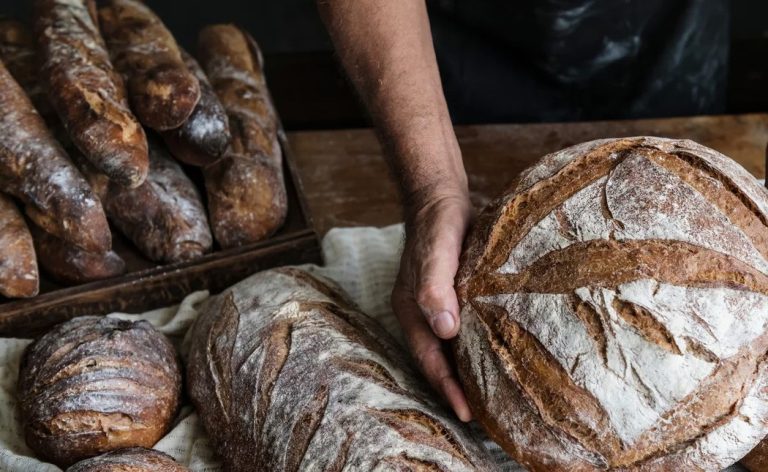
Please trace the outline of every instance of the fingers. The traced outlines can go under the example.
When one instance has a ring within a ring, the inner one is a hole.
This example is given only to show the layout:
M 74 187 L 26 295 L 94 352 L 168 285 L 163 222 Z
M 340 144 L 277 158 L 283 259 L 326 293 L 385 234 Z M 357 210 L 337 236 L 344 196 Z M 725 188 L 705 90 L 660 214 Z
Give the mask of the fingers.
M 419 308 L 412 300 L 393 294 L 393 304 L 402 328 L 406 335 L 407 342 L 420 370 L 425 376 L 429 383 L 448 403 L 460 420 L 465 422 L 470 421 L 472 417 L 466 397 L 443 350 L 443 346 L 440 339 L 436 337 L 419 312 Z

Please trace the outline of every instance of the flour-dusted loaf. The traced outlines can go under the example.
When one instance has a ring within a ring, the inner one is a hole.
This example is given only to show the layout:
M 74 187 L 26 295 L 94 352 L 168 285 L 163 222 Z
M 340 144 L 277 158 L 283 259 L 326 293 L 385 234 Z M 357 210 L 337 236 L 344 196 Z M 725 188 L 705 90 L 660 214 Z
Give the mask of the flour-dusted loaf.
M 48 232 L 82 248 L 95 251 L 105 251 L 111 247 L 111 235 L 103 209 L 87 182 L 52 135 L 19 84 L 0 61 L 0 152 L 0 191 L 8 193 L 19 199 L 25 205 L 25 211 L 33 222 Z
M 145 321 L 134 322 L 105 317 L 88 316 L 73 319 L 57 326 L 27 347 L 22 360 L 19 374 L 18 395 L 26 442 L 35 453 L 43 459 L 62 466 L 109 451 L 132 446 L 152 447 L 168 430 L 177 410 L 181 388 L 180 370 L 175 351 L 169 340 Z
M 125 78 L 129 99 L 140 121 L 154 130 L 166 130 L 179 127 L 186 121 L 194 109 L 200 97 L 200 89 L 197 78 L 189 71 L 182 58 L 178 45 L 170 32 L 150 8 L 140 0 L 103 0 L 99 6 L 100 26 L 110 52 L 115 67 Z
M 95 2 L 91 0 L 35 0 L 35 30 L 40 52 L 41 76 L 51 103 L 67 130 L 72 141 L 96 168 L 120 184 L 129 187 L 136 187 L 145 180 L 148 170 L 148 155 L 146 139 L 143 129 L 129 108 L 123 82 L 111 63 L 95 17 Z
M 150 169 L 147 180 L 137 188 L 130 189 L 117 185 L 104 177 L 91 171 L 85 171 L 91 183 L 103 202 L 108 216 L 115 226 L 128 237 L 145 257 L 158 262 L 176 262 L 198 258 L 210 250 L 213 241 L 205 210 L 197 189 L 178 164 L 168 153 L 158 138 L 149 137 Z
M 227 113 L 214 91 L 207 77 L 201 67 L 191 55 L 182 49 L 182 56 L 189 69 L 198 79 L 200 86 L 201 94 L 200 99 L 192 114 L 181 127 L 161 133 L 173 156 L 180 161 L 190 165 L 203 166 L 213 163 L 221 157 L 229 145 L 231 138 Z
M 0 295 L 7 297 L 29 297 L 37 295 L 39 288 L 39 277 L 32 237 L 25 221 L 14 202 L 7 195 L 0 194 Z
M 66 472 L 188 472 L 189 469 L 178 463 L 171 457 L 161 452 L 151 449 L 136 447 L 122 449 L 84 460 L 77 463 L 66 469 Z
M 120 275 L 125 272 L 125 264 L 123 260 L 118 254 L 111 250 L 104 252 L 90 252 L 68 243 L 46 232 L 32 227 L 35 251 L 41 268 L 52 280 L 65 285 L 75 285 L 108 278 Z
M 743 168 L 723 155 L 692 142 L 643 137 L 589 142 L 549 155 L 524 172 L 502 197 L 484 211 L 469 237 L 456 282 L 461 308 L 461 329 L 454 346 L 460 376 L 475 415 L 493 439 L 523 465 L 534 471 L 615 470 L 718 470 L 740 459 L 768 433 L 768 396 L 766 363 L 768 308 L 768 193 Z
M 190 347 L 187 369 L 188 391 L 228 471 L 372 471 L 377 470 L 458 472 L 495 470 L 481 444 L 475 441 L 452 415 L 436 405 L 423 382 L 419 380 L 403 350 L 384 330 L 350 304 L 336 287 L 299 269 L 285 268 L 258 273 L 206 302 L 186 339 Z
M 282 167 L 282 155 L 278 137 L 278 120 L 264 79 L 261 54 L 255 42 L 246 32 L 233 25 L 214 25 L 205 28 L 200 32 L 198 48 L 200 62 L 229 117 L 232 140 L 229 148 L 222 158 L 204 169 L 210 219 L 215 238 L 222 247 L 238 246 L 262 240 L 275 232 L 284 222 L 287 211 L 287 199 Z

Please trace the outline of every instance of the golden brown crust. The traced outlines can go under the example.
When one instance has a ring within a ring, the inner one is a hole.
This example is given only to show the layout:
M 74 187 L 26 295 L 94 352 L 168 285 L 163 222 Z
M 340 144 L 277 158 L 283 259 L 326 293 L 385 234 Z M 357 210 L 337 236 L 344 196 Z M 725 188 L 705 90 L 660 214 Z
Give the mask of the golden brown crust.
M 80 317 L 59 325 L 30 345 L 25 351 L 20 368 L 18 390 L 26 442 L 42 459 L 64 466 L 107 451 L 134 446 L 150 447 L 168 431 L 177 410 L 181 388 L 181 376 L 174 348 L 166 338 L 145 321 L 134 322 L 103 317 Z
M 215 25 L 204 28 L 200 33 L 198 49 L 200 61 L 229 117 L 232 140 L 229 149 L 221 159 L 206 168 L 204 174 L 211 222 L 215 238 L 222 247 L 232 247 L 259 241 L 271 235 L 283 224 L 287 211 L 287 199 L 282 169 L 282 156 L 278 138 L 278 122 L 265 82 L 258 48 L 247 33 L 232 25 Z
M 65 285 L 75 285 L 108 278 L 122 274 L 125 270 L 125 264 L 121 257 L 112 250 L 105 253 L 93 253 L 74 246 L 43 231 L 32 228 L 35 250 L 38 255 L 41 269 L 54 280 Z
M 182 49 L 182 56 L 189 69 L 199 80 L 201 92 L 201 98 L 192 114 L 184 124 L 177 129 L 161 133 L 172 155 L 181 162 L 191 165 L 204 166 L 212 163 L 219 159 L 227 149 L 231 139 L 229 128 L 229 121 L 226 111 L 217 96 L 203 70 L 194 58 Z
M 53 138 L 46 125 L 18 84 L 1 62 L 0 64 L 0 107 L 3 111 L 0 121 L 0 181 L 4 190 L 19 199 L 25 206 L 25 211 L 33 222 L 48 232 L 82 248 L 94 251 L 107 251 L 111 246 L 111 236 L 102 207 L 86 181 L 70 160 L 58 142 Z
M 128 94 L 133 108 L 142 123 L 155 130 L 167 130 L 179 127 L 187 120 L 197 104 L 201 94 L 198 80 L 189 70 L 182 59 L 178 45 L 172 35 L 157 16 L 143 2 L 136 0 L 107 0 L 99 9 L 100 25 L 116 69 L 126 78 Z
M 188 468 L 176 462 L 172 457 L 156 450 L 136 447 L 117 450 L 81 461 L 67 468 L 65 472 L 189 472 Z
M 37 295 L 39 288 L 39 276 L 37 266 L 36 255 L 29 230 L 23 217 L 18 210 L 14 202 L 7 196 L 0 194 L 0 294 L 7 297 L 20 298 L 31 297 Z
M 145 180 L 148 170 L 148 152 L 144 131 L 129 109 L 122 80 L 112 66 L 93 14 L 93 0 L 36 0 L 35 28 L 41 56 L 41 77 L 48 91 L 50 101 L 67 130 L 72 141 L 95 167 L 119 184 L 128 187 L 136 187 Z

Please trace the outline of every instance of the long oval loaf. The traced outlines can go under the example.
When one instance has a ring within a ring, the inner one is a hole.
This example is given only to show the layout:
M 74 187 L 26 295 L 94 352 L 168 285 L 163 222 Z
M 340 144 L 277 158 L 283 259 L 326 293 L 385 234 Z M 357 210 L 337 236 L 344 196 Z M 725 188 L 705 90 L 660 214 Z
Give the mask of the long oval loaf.
M 484 211 L 470 235 L 457 280 L 462 326 L 454 346 L 458 369 L 475 416 L 494 440 L 530 470 L 551 472 L 581 470 L 664 471 L 719 471 L 740 459 L 768 433 L 768 193 L 747 171 L 725 156 L 690 141 L 641 137 L 589 142 L 550 154 L 522 173 L 505 194 Z
M 105 207 L 108 217 L 117 228 L 131 240 L 141 253 L 151 260 L 159 262 L 176 262 L 198 258 L 210 250 L 213 239 L 201 197 L 197 189 L 178 164 L 172 158 L 157 138 L 149 137 L 150 168 L 147 180 L 137 188 L 129 189 L 116 184 L 82 165 L 90 181 Z
M 129 108 L 122 79 L 113 68 L 94 16 L 95 8 L 93 0 L 36 0 L 35 30 L 39 45 L 42 79 L 48 91 L 50 101 L 67 130 L 72 141 L 93 165 L 111 179 L 124 186 L 136 187 L 145 180 L 149 165 L 146 139 L 143 129 Z
M 109 451 L 132 446 L 152 447 L 168 430 L 177 410 L 181 388 L 181 374 L 175 351 L 169 340 L 145 321 L 133 322 L 105 317 L 88 316 L 73 319 L 59 325 L 29 345 L 22 358 L 18 383 L 18 395 L 26 442 L 41 458 L 63 466 Z
M 35 251 L 33 245 L 32 237 L 24 219 L 16 207 L 15 203 L 7 196 L 0 194 L 0 294 L 7 297 L 31 297 L 37 295 L 39 288 L 39 277 Z
M 116 69 L 125 77 L 130 102 L 140 121 L 150 128 L 160 131 L 179 127 L 188 119 L 200 98 L 200 88 L 197 78 L 191 73 L 182 59 L 179 47 L 172 35 L 157 16 L 141 0 L 105 0 L 99 7 L 100 26 Z
M 170 151 L 175 158 L 186 164 L 198 166 L 203 166 L 213 163 L 221 157 L 229 145 L 231 138 L 229 127 L 229 119 L 225 110 L 203 70 L 196 60 L 182 49 L 182 56 L 190 71 L 197 77 L 200 84 L 201 94 L 200 100 L 192 114 L 182 126 L 177 129 L 166 131 L 162 135 Z
M 0 190 L 13 195 L 23 202 L 27 214 L 33 222 L 48 232 L 82 248 L 93 251 L 108 251 L 111 246 L 111 234 L 101 204 L 84 178 L 49 131 L 45 123 L 23 91 L 0 61 L 0 164 Z
M 232 139 L 230 147 L 223 157 L 206 168 L 204 172 L 210 218 L 215 238 L 222 247 L 238 246 L 262 240 L 275 232 L 284 222 L 287 211 L 287 199 L 282 168 L 282 154 L 278 139 L 278 122 L 267 88 L 262 69 L 261 55 L 256 44 L 247 33 L 232 25 L 215 25 L 204 28 L 200 33 L 198 47 L 200 61 L 229 117 Z
M 188 472 L 189 469 L 180 464 L 167 454 L 151 449 L 136 447 L 117 450 L 81 461 L 67 468 L 65 472 Z
M 286 268 L 260 272 L 208 301 L 187 336 L 190 349 L 187 372 L 189 394 L 228 471 L 355 471 L 384 470 L 457 472 L 495 469 L 482 445 L 474 440 L 457 420 L 433 402 L 424 384 L 418 378 L 402 349 L 380 326 L 356 310 L 334 286 L 299 269 Z

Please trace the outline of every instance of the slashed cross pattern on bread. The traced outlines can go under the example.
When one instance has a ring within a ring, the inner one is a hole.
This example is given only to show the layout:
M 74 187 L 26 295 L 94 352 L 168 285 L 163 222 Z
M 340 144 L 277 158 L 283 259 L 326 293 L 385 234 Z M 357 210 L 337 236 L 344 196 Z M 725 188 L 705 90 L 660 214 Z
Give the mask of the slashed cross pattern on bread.
M 732 464 L 748 451 L 765 435 L 768 416 L 765 357 L 768 346 L 768 244 L 766 192 L 753 177 L 730 159 L 693 142 L 650 138 L 632 138 L 585 143 L 547 156 L 520 176 L 505 195 L 484 211 L 470 237 L 457 281 L 462 308 L 462 328 L 455 346 L 460 373 L 475 413 L 493 438 L 524 465 L 534 470 L 714 470 Z
M 189 334 L 188 389 L 208 432 L 229 471 L 262 471 L 421 470 L 454 472 L 494 469 L 485 450 L 459 423 L 432 401 L 425 387 L 409 367 L 411 363 L 384 330 L 354 308 L 334 286 L 299 269 L 284 268 L 262 272 L 242 282 L 206 303 Z

